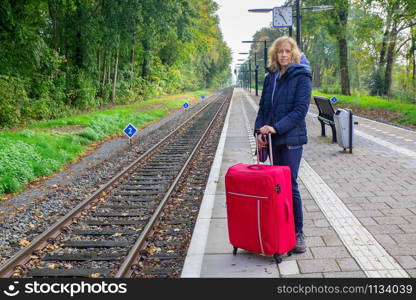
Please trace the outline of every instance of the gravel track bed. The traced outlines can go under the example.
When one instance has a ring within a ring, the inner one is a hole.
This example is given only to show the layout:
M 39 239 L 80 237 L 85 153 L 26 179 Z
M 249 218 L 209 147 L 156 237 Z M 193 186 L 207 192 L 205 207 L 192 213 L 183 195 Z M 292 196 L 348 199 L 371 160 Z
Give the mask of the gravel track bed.
M 188 168 L 187 172 L 182 178 L 178 186 L 168 201 L 162 213 L 161 218 L 154 230 L 154 234 L 147 239 L 147 248 L 141 251 L 141 256 L 136 264 L 132 277 L 137 278 L 176 278 L 180 277 L 184 262 L 197 218 L 211 168 L 228 108 L 228 105 L 221 113 L 219 120 L 214 126 L 213 131 L 219 133 L 210 135 Z
M 206 103 L 214 100 L 217 93 L 216 93 L 202 102 L 197 103 L 186 110 L 178 110 L 156 123 L 151 124 L 139 133 L 139 138 L 135 139 L 131 146 L 126 144 L 124 140 L 120 139 L 119 149 L 115 151 L 106 159 L 93 166 L 83 166 L 79 172 L 73 176 L 73 181 L 62 184 L 52 192 L 40 198 L 24 203 L 19 198 L 19 205 L 25 206 L 16 209 L 13 213 L 5 215 L 0 225 L 0 264 L 13 255 L 60 218 L 63 216 L 110 179 L 133 161 L 140 155 L 175 129 Z M 111 147 L 115 147 L 114 143 L 111 143 Z M 9 202 L 14 203 L 12 198 Z M 105 144 L 100 147 L 107 147 Z
M 142 226 L 109 225 L 101 226 L 87 226 L 86 220 L 107 220 L 95 215 L 104 212 L 121 212 L 117 209 L 110 209 L 105 205 L 113 205 L 120 202 L 109 201 L 102 197 L 94 204 L 92 210 L 84 211 L 80 216 L 76 218 L 76 222 L 65 228 L 65 233 L 50 241 L 47 247 L 33 254 L 30 261 L 23 267 L 15 272 L 12 277 L 26 277 L 33 273 L 26 273 L 30 269 L 43 270 L 41 269 L 53 270 L 61 273 L 65 270 L 74 271 L 82 269 L 93 277 L 113 277 L 122 262 L 120 259 L 104 259 L 105 255 L 113 257 L 116 253 L 123 256 L 137 240 L 137 235 L 141 232 Z M 186 176 L 198 177 L 189 182 L 201 184 L 197 187 L 193 186 L 186 189 L 199 194 L 191 199 L 198 199 L 202 193 L 206 180 L 203 176 L 208 176 L 211 160 L 206 158 L 213 157 L 219 136 L 214 134 L 209 137 L 209 140 L 216 140 L 215 144 L 211 144 L 209 149 L 202 147 L 205 153 L 203 161 L 197 161 L 204 170 L 197 173 L 192 171 L 195 167 L 194 160 Z M 147 224 L 144 221 L 149 219 L 149 212 L 153 211 L 154 201 L 145 201 L 140 205 L 144 210 L 131 209 L 123 210 L 123 217 L 111 217 L 110 223 L 124 220 L 133 221 L 131 220 L 143 221 L 143 226 Z M 162 217 L 162 223 L 168 222 L 169 230 L 164 232 L 173 236 L 183 235 L 184 231 L 177 228 L 178 224 L 183 221 L 187 224 L 192 224 L 197 217 L 189 218 L 188 210 L 190 206 L 183 203 L 183 213 L 179 223 L 171 223 L 171 213 Z M 114 195 L 121 192 L 126 186 L 134 188 L 134 184 L 122 181 L 113 188 L 108 195 L 108 199 L 117 199 Z M 184 242 L 175 240 L 171 237 L 167 239 L 170 244 L 165 246 L 168 256 L 172 252 L 184 246 Z M 78 234 L 80 230 L 87 230 L 97 232 L 107 231 L 107 234 L 96 234 L 92 235 Z M 128 216 L 130 212 L 145 213 L 144 217 L 132 217 Z M 79 259 L 80 255 L 84 258 L 89 255 L 100 257 L 101 260 Z M 226 113 L 224 109 L 219 123 L 221 127 Z M 71 260 L 69 256 L 77 254 L 77 261 Z M 139 167 L 135 176 L 143 177 Z M 149 164 L 143 163 L 143 170 L 148 169 Z M 192 212 L 198 212 L 198 207 L 193 204 L 194 208 Z M 56 256 L 63 256 L 69 259 L 56 259 Z M 84 246 L 73 248 L 74 243 Z M 126 231 L 133 231 L 138 233 L 126 233 Z M 191 230 L 188 230 L 187 235 L 191 235 Z M 194 135 L 198 135 L 197 131 L 193 131 Z M 50 257 L 45 260 L 45 255 Z M 107 246 L 103 247 L 104 242 Z M 97 241 L 100 246 L 97 247 Z

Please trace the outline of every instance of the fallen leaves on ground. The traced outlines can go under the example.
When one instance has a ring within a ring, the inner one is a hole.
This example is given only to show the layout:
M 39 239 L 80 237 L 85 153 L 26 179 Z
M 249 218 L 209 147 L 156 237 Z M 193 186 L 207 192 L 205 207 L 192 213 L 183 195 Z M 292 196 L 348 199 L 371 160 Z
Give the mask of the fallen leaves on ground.
M 49 245 L 45 248 L 48 250 L 54 250 L 59 248 L 59 246 L 55 245 Z
M 19 244 L 22 246 L 26 246 L 30 244 L 30 242 L 25 239 L 21 240 L 20 239 Z
M 50 263 L 52 264 L 48 264 L 48 268 L 51 269 L 56 269 L 59 265 L 55 263 Z

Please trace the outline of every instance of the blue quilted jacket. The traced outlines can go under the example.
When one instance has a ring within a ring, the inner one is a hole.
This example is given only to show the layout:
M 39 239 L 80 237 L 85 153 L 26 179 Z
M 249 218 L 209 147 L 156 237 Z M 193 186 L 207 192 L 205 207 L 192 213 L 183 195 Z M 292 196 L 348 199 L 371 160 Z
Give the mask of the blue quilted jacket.
M 311 80 L 312 76 L 307 65 L 303 64 L 292 64 L 287 69 L 285 73 L 280 77 L 278 72 L 272 72 L 267 75 L 264 81 L 263 89 L 260 101 L 258 114 L 255 123 L 255 128 L 258 129 L 265 125 L 270 125 L 276 129 L 277 134 L 273 135 L 272 142 L 273 146 L 284 145 L 302 145 L 307 143 L 307 134 L 305 118 L 308 110 L 311 96 Z

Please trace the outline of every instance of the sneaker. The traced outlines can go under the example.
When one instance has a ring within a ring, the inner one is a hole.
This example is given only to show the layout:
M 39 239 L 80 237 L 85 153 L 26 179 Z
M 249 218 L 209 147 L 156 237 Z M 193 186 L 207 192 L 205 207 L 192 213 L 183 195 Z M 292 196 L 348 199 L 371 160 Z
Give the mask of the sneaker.
M 301 232 L 297 233 L 296 234 L 296 246 L 293 250 L 293 253 L 302 253 L 306 252 L 306 250 L 305 235 Z

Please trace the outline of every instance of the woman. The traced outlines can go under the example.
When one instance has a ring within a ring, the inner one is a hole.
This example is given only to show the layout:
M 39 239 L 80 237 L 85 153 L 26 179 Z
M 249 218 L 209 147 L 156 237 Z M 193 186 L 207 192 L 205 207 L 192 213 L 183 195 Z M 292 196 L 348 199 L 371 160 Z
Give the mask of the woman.
M 311 74 L 306 58 L 302 61 L 307 64 L 301 64 L 301 54 L 295 40 L 287 36 L 283 36 L 274 41 L 269 51 L 270 63 L 268 67 L 270 73 L 266 76 L 260 101 L 258 114 L 255 123 L 255 128 L 260 130 L 260 134 L 272 133 L 272 140 L 274 165 L 289 166 L 291 170 L 292 191 L 296 238 L 297 244 L 294 253 L 304 253 L 306 249 L 305 237 L 303 231 L 303 217 L 302 204 L 297 181 L 298 172 L 303 150 L 303 145 L 307 143 L 307 135 L 305 118 L 308 110 L 311 94 Z M 260 147 L 268 147 L 261 134 L 257 138 Z

